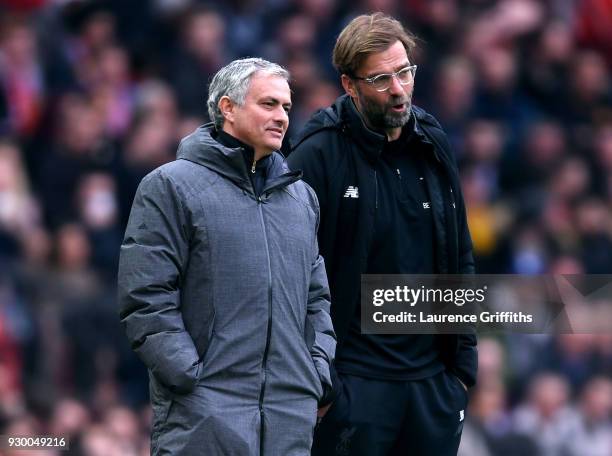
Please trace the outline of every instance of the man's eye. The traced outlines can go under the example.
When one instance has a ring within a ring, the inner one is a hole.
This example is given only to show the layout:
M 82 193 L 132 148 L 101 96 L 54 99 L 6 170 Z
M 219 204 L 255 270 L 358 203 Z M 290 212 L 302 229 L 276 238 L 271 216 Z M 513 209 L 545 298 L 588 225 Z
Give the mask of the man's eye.
M 372 80 L 372 82 L 379 84 L 390 82 L 391 76 L 387 74 L 382 74 L 384 75 L 379 75 L 374 77 Z

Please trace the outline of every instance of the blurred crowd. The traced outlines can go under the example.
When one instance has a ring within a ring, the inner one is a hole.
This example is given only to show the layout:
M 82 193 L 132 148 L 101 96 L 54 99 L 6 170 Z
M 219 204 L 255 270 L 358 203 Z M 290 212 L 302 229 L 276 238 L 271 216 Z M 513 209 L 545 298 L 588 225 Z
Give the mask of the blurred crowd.
M 240 56 L 261 56 L 286 66 L 292 74 L 293 107 L 288 138 L 295 134 L 314 111 L 331 103 L 342 91 L 330 58 L 336 35 L 349 20 L 362 12 L 383 11 L 395 16 L 420 38 L 414 102 L 436 116 L 448 133 L 459 164 L 479 273 L 596 274 L 612 272 L 612 5 L 608 0 L 229 0 L 204 3 L 193 0 L 0 0 L 0 435 L 67 435 L 74 455 L 109 456 L 147 455 L 150 416 L 146 370 L 131 352 L 119 326 L 115 298 L 115 280 L 119 246 L 137 184 L 149 171 L 173 159 L 179 139 L 207 120 L 205 104 L 209 79 L 219 67 Z M 612 339 L 611 335 L 509 336 L 481 340 L 479 382 L 473 392 L 460 454 L 466 456 L 509 455 L 612 456 Z

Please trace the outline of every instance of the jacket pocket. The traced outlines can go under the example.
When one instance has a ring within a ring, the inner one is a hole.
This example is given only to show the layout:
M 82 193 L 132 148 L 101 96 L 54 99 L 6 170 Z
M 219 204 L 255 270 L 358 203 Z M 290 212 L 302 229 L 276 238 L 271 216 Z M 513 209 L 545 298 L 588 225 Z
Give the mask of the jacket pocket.
M 204 338 L 204 334 L 202 337 L 205 341 L 201 354 L 199 358 L 199 363 L 201 364 L 201 368 L 198 377 L 198 381 L 204 377 L 206 363 L 207 361 L 207 356 L 211 350 L 210 349 L 215 335 L 215 331 L 214 327 L 216 318 L 216 314 L 213 308 L 213 313 L 208 327 Z
M 319 401 L 323 398 L 324 390 L 322 382 L 320 376 L 313 358 L 311 353 L 311 349 L 315 342 L 316 334 L 314 329 L 312 325 L 306 317 L 304 329 L 304 342 L 306 350 L 306 355 L 309 359 L 309 363 L 313 371 L 314 376 L 315 380 L 315 385 L 317 401 Z
M 463 385 L 459 378 L 449 370 L 445 370 L 446 374 L 454 388 L 456 397 L 460 398 L 461 403 L 459 405 L 466 408 L 468 401 L 468 393 L 466 389 Z
M 173 398 L 172 393 L 157 380 L 155 378 L 150 372 L 149 374 L 149 389 L 153 415 L 152 420 L 151 443 L 151 454 L 156 454 L 158 449 L 160 436 L 165 432 L 165 426 L 171 411 L 173 404 Z

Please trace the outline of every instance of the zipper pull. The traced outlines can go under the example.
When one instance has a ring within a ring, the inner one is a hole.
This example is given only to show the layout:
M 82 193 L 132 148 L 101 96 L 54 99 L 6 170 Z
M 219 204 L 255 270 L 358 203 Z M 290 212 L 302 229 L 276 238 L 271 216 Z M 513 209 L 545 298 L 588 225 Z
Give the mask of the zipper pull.
M 396 169 L 397 174 L 399 179 L 401 180 L 402 179 L 401 174 L 399 169 Z
M 251 173 L 254 174 L 256 173 L 256 164 L 257 160 L 254 159 L 251 169 Z

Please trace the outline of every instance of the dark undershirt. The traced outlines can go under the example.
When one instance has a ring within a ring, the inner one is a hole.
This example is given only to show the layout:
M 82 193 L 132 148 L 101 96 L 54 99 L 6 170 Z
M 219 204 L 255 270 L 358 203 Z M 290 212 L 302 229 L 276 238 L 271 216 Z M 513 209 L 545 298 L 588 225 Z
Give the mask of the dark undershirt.
M 244 143 L 233 136 L 222 130 L 216 130 L 213 135 L 214 139 L 226 147 L 233 148 L 242 148 L 247 171 L 256 196 L 259 196 L 262 192 L 265 185 L 267 174 L 267 163 L 270 155 L 267 155 L 258 160 L 255 167 L 255 173 L 252 172 L 252 167 L 254 159 L 254 149 L 250 146 Z
M 434 241 L 434 229 L 431 205 L 422 171 L 424 165 L 423 148 L 416 137 L 407 133 L 412 130 L 409 123 L 398 140 L 386 144 L 377 165 L 378 205 L 375 215 L 373 238 L 369 254 L 366 274 L 435 274 Z M 361 334 L 361 307 L 359 303 L 349 328 L 347 339 L 336 356 L 336 367 L 339 372 L 373 378 L 393 380 L 415 380 L 435 375 L 444 369 L 434 342 L 434 335 L 383 335 Z

